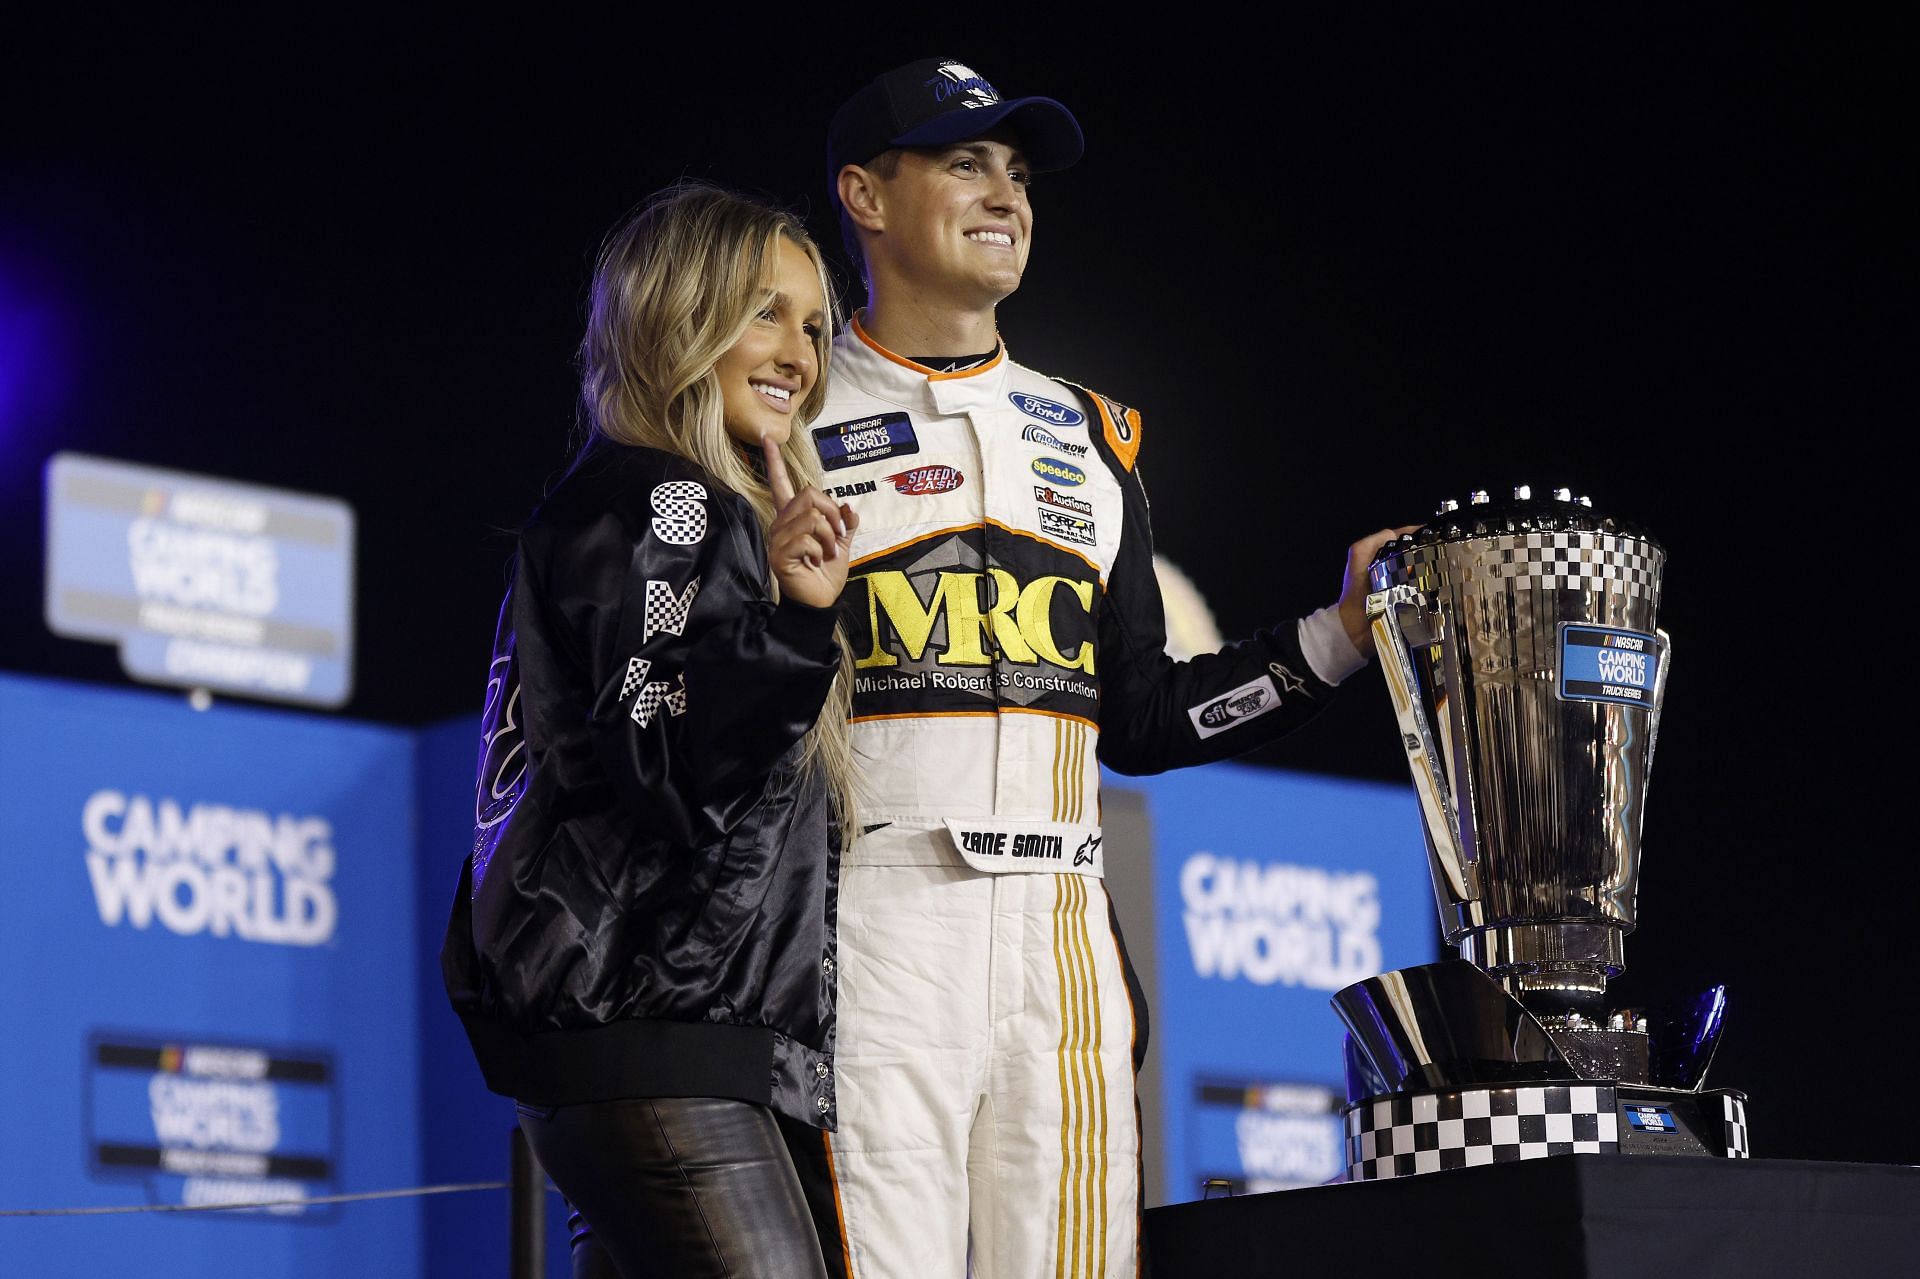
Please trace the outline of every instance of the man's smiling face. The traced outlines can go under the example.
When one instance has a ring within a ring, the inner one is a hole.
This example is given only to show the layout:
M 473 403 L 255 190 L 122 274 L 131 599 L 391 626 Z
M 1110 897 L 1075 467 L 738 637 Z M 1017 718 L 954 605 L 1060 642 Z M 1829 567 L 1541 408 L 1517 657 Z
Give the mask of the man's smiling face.
M 878 267 L 928 303 L 979 309 L 991 307 L 1017 290 L 1031 248 L 1032 212 L 1028 199 L 1029 168 L 1013 134 L 1003 128 L 980 138 L 941 147 L 903 150 L 896 173 L 876 181 L 883 229 L 867 243 Z

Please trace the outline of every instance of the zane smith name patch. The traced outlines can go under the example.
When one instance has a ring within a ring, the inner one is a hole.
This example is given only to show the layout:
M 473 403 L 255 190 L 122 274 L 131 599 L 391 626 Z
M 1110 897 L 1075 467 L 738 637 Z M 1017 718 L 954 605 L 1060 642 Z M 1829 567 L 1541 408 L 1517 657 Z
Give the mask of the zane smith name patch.
M 1104 877 L 1101 828 L 1076 824 L 991 818 L 963 819 L 948 818 L 945 822 L 963 859 L 975 870 L 990 873 L 1031 873 L 1076 874 L 1098 878 Z
M 812 432 L 824 470 L 834 470 L 917 453 L 920 449 L 907 412 L 895 412 L 871 416 L 831 425 L 812 428 Z
M 1563 700 L 1594 701 L 1652 709 L 1663 649 L 1658 636 L 1618 629 L 1562 623 L 1560 630 L 1558 696 Z

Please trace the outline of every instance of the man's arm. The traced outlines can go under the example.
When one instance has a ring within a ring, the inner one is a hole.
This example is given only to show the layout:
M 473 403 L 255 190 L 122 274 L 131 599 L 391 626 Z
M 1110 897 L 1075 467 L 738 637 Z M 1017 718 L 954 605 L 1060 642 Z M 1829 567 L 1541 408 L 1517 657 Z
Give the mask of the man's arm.
M 1100 760 L 1121 773 L 1148 774 L 1237 756 L 1274 740 L 1313 718 L 1332 698 L 1335 685 L 1365 663 L 1373 647 L 1365 616 L 1368 567 L 1377 550 L 1397 533 L 1384 528 L 1350 546 L 1340 602 L 1299 621 L 1285 623 L 1213 652 L 1179 663 L 1165 655 L 1165 616 L 1154 568 L 1149 506 L 1137 468 L 1140 416 L 1090 392 L 1097 430 L 1091 431 L 1097 451 L 1119 479 L 1123 495 L 1122 541 L 1106 589 L 1098 624 L 1101 695 Z

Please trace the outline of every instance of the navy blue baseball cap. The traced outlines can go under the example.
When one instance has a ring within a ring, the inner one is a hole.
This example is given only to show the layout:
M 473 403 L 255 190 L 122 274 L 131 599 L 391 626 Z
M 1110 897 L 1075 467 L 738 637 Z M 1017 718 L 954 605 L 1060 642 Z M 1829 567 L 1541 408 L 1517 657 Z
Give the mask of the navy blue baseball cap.
M 837 176 L 846 164 L 864 164 L 891 148 L 940 146 L 972 139 L 1004 125 L 1017 133 L 1029 164 L 1035 172 L 1057 171 L 1073 165 L 1084 153 L 1084 138 L 1078 122 L 1063 104 L 1046 96 L 1002 99 L 990 83 L 965 64 L 949 59 L 923 59 L 884 73 L 844 102 L 832 118 L 828 139 L 829 179 L 837 203 Z

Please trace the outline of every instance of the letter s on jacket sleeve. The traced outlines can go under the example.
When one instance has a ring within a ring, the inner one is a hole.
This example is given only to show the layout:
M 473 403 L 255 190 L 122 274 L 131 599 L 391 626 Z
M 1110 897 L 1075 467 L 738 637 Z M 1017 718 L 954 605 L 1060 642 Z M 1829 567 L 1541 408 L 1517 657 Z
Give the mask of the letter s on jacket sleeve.
M 588 725 L 594 753 L 609 781 L 655 838 L 679 844 L 703 844 L 730 831 L 757 803 L 769 774 L 814 723 L 840 664 L 833 636 L 834 611 L 770 599 L 764 542 L 750 506 L 717 485 L 671 474 L 545 550 L 549 620 L 580 643 L 572 655 L 592 689 Z

